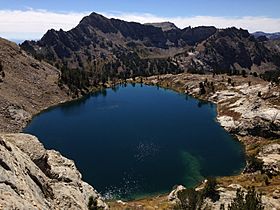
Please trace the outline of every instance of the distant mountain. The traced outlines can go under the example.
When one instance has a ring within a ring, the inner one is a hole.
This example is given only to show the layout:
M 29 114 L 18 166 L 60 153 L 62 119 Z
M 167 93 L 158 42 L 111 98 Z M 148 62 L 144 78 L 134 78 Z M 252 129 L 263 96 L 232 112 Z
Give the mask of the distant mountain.
M 259 73 L 277 69 L 280 65 L 280 51 L 276 45 L 269 42 L 264 42 L 257 39 L 246 30 L 233 28 L 223 29 L 217 29 L 211 26 L 191 27 L 180 29 L 171 23 L 143 24 L 115 19 L 109 19 L 96 13 L 93 13 L 88 16 L 84 17 L 76 27 L 69 31 L 58 30 L 60 31 L 50 30 L 38 41 L 25 41 L 21 46 L 24 50 L 28 52 L 38 59 L 42 59 L 61 69 L 61 82 L 66 84 L 73 90 L 87 89 L 87 87 L 116 78 L 125 78 L 137 76 L 145 76 L 168 73 L 178 73 L 183 71 L 200 72 L 228 72 L 255 71 Z
M 272 33 L 267 33 L 259 31 L 256 32 L 252 34 L 257 38 L 261 37 L 262 36 L 263 36 L 270 40 L 279 40 L 280 38 L 280 32 Z
M 144 25 L 152 25 L 152 26 L 160 28 L 164 31 L 177 30 L 178 28 L 174 23 L 168 22 L 161 22 L 159 23 L 147 23 Z
M 24 42 L 26 40 L 16 39 L 10 39 L 10 41 L 17 43 L 15 44 L 20 44 Z

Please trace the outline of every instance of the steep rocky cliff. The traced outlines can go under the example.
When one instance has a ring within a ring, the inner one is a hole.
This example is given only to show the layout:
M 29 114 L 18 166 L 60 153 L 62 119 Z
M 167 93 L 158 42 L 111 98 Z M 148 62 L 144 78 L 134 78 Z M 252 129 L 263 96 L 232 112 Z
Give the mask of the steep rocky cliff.
M 103 210 L 108 208 L 99 195 L 90 185 L 82 181 L 81 176 L 74 163 L 74 162 L 62 156 L 59 152 L 51 150 L 46 150 L 40 142 L 34 136 L 23 134 L 0 134 L 0 209 L 48 209 L 52 210 L 57 209 L 82 209 L 86 210 L 90 195 L 96 202 L 96 206 Z

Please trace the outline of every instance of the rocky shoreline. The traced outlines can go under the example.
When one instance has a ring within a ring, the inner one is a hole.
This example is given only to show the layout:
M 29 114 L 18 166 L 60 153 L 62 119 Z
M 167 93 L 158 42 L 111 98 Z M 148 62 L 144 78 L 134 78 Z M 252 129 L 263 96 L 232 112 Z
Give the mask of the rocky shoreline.
M 226 130 L 237 138 L 245 147 L 245 152 L 247 156 L 254 156 L 263 161 L 263 168 L 264 174 L 259 171 L 251 172 L 244 172 L 236 176 L 222 177 L 218 177 L 218 189 L 220 196 L 220 200 L 216 202 L 207 199 L 205 205 L 212 209 L 219 209 L 222 202 L 226 207 L 232 201 L 238 188 L 245 189 L 253 185 L 263 196 L 262 200 L 266 209 L 280 209 L 280 190 L 279 192 L 280 177 L 280 87 L 253 76 L 248 76 L 244 77 L 240 76 L 214 75 L 201 75 L 184 73 L 175 75 L 171 74 L 144 78 L 136 78 L 136 80 L 129 80 L 129 82 L 142 82 L 148 85 L 154 85 L 190 95 L 196 98 L 211 102 L 217 104 L 217 120 L 221 125 Z M 136 206 L 151 207 L 150 205 L 156 205 L 161 209 L 165 209 L 168 202 L 168 196 L 160 196 L 152 198 L 139 200 L 125 203 L 121 205 L 114 202 L 110 203 L 116 209 L 120 209 L 125 207 L 136 208 Z M 266 173 L 273 175 L 269 178 L 269 183 L 265 183 L 267 178 Z M 204 93 L 201 93 L 201 87 L 200 83 L 203 83 Z

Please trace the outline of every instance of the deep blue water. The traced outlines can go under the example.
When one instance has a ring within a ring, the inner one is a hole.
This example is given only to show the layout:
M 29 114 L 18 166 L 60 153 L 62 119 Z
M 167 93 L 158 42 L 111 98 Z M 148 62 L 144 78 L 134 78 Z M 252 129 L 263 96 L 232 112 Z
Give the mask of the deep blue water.
M 125 87 L 119 87 L 115 89 L 109 89 L 89 96 L 79 100 L 57 106 L 42 113 L 34 118 L 24 131 L 36 135 L 48 149 L 54 149 L 59 151 L 65 156 L 74 160 L 78 168 L 83 175 L 83 179 L 94 186 L 102 195 L 129 199 L 145 195 L 170 191 L 175 184 L 182 184 L 189 186 L 193 186 L 206 177 L 230 175 L 237 173 L 244 167 L 243 147 L 215 121 L 216 113 L 216 108 L 213 104 L 200 101 L 191 97 L 168 90 L 150 86 L 129 85 Z

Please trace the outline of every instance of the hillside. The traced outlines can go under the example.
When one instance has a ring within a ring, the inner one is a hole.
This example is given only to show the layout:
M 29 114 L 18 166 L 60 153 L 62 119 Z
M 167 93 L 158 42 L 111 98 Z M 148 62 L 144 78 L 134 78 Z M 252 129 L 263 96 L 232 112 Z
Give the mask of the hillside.
M 0 38 L 0 62 L 1 66 L 0 71 L 0 128 L 0 132 L 11 132 L 20 131 L 25 124 L 32 118 L 32 116 L 38 113 L 44 109 L 52 105 L 57 104 L 70 98 L 66 93 L 66 90 L 62 90 L 58 85 L 59 75 L 59 71 L 54 67 L 44 62 L 40 62 L 30 56 L 14 43 Z
M 228 29 L 219 30 L 213 35 L 206 40 L 199 44 L 190 52 L 178 56 L 178 58 L 182 60 L 185 67 L 193 72 L 199 71 L 204 72 L 226 73 L 235 74 L 241 74 L 243 70 L 248 73 L 254 73 L 261 74 L 267 71 L 275 70 L 279 70 L 280 50 L 275 48 L 272 50 L 272 42 L 262 42 L 251 36 L 247 30 L 232 28 L 226 28 Z

